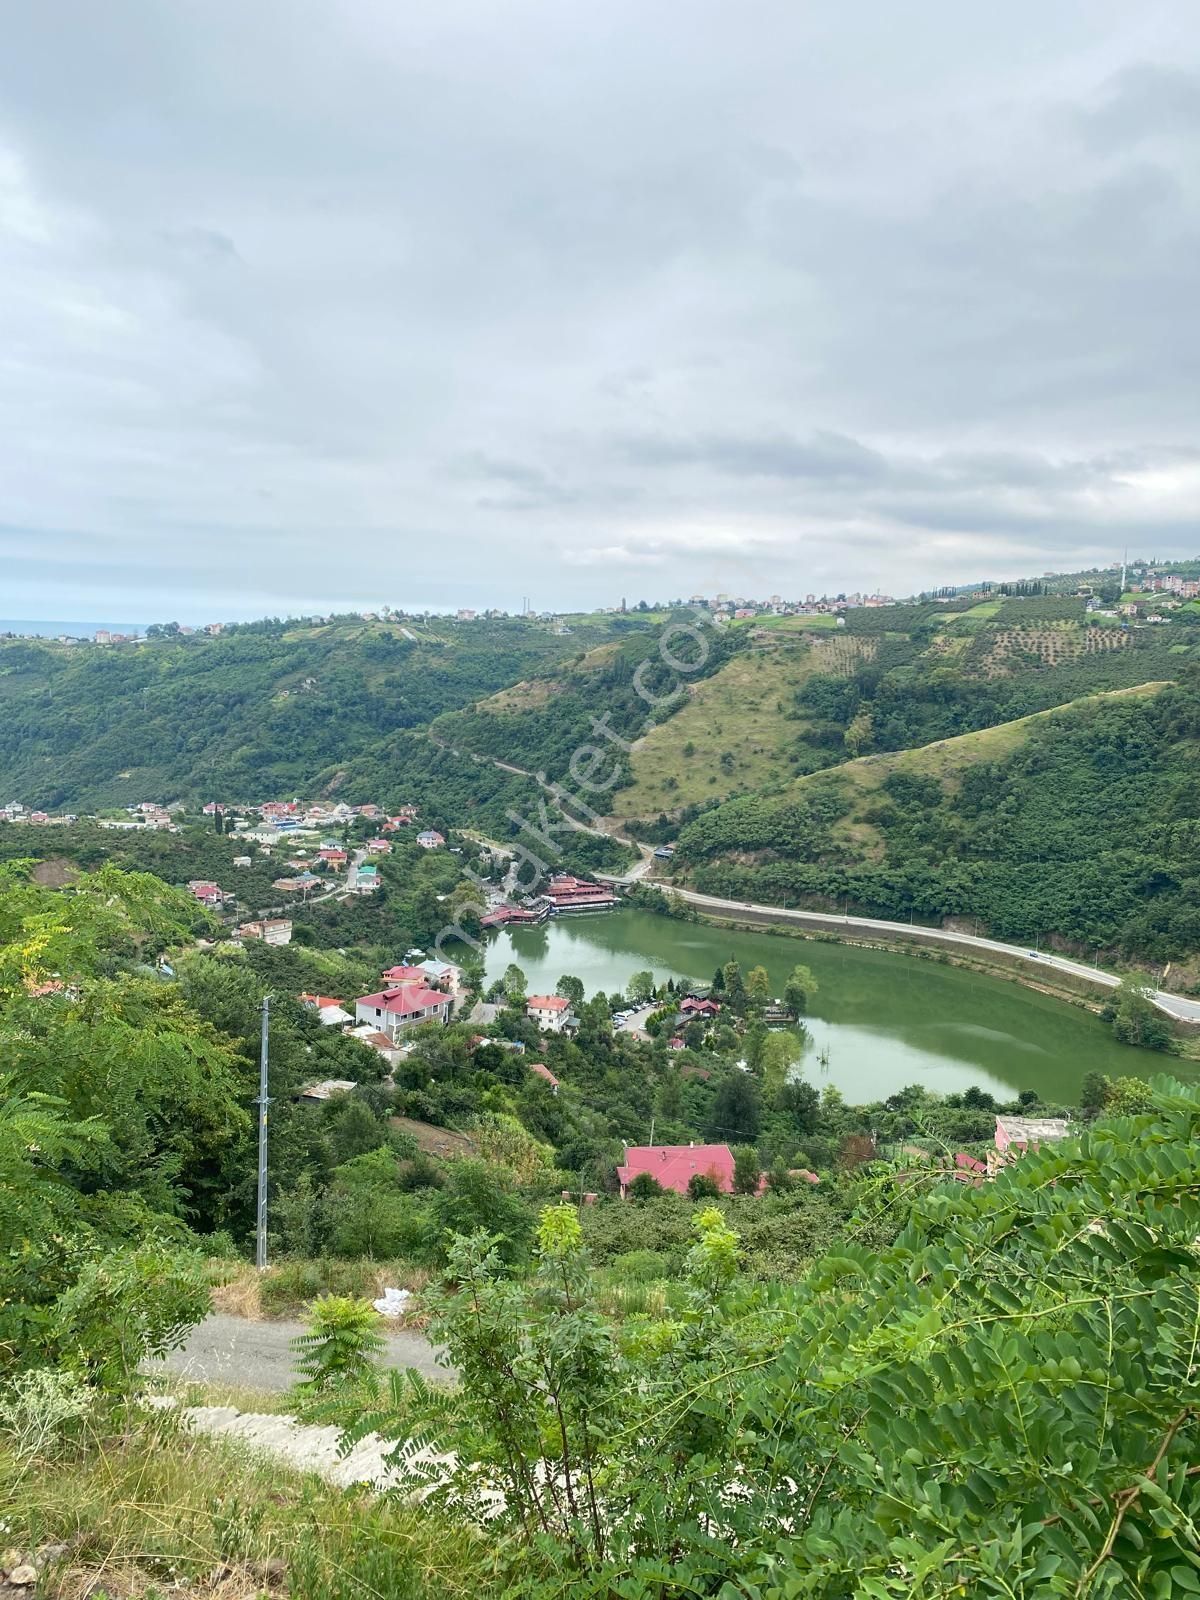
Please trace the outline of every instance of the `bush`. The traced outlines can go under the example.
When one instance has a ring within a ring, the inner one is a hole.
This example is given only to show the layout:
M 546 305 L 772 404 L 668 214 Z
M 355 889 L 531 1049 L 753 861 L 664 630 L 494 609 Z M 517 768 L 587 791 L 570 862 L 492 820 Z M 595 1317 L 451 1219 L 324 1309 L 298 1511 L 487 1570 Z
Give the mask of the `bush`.
M 295 1312 L 324 1295 L 365 1296 L 373 1292 L 377 1274 L 377 1264 L 369 1261 L 320 1257 L 284 1261 L 264 1271 L 259 1280 L 260 1305 L 267 1316 L 279 1316 Z
M 369 1387 L 375 1376 L 375 1361 L 383 1349 L 379 1315 L 366 1300 L 346 1296 L 324 1295 L 316 1301 L 311 1315 L 309 1332 L 291 1342 L 298 1356 L 297 1367 L 302 1376 L 295 1387 L 303 1403 L 325 1396 L 329 1390 L 348 1386 Z
M 74 1284 L 60 1296 L 53 1309 L 53 1334 L 64 1363 L 101 1389 L 118 1393 L 127 1391 L 143 1360 L 162 1356 L 182 1343 L 188 1331 L 207 1314 L 211 1303 L 205 1263 L 199 1255 L 173 1249 L 152 1238 L 137 1249 L 117 1249 L 83 1266 Z
M 673 1264 L 671 1259 L 663 1253 L 647 1249 L 627 1252 L 613 1257 L 610 1263 L 610 1269 L 616 1277 L 632 1284 L 642 1284 L 655 1282 L 671 1275 Z
M 48 1457 L 93 1410 L 97 1397 L 77 1371 L 40 1366 L 17 1374 L 7 1386 L 0 1389 L 0 1433 L 19 1465 Z

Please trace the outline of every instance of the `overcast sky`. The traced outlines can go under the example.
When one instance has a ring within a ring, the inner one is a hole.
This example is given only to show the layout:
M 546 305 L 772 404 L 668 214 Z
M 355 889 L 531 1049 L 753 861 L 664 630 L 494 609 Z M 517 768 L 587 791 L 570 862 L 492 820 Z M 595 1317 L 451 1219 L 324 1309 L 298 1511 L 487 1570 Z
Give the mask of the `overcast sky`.
M 421 7 L 392 0 L 41 0 L 6 10 L 0 76 L 0 615 L 199 620 L 354 605 L 568 607 L 726 590 L 768 595 L 881 586 L 895 592 L 1147 554 L 1200 552 L 1200 8 L 1191 0 L 1008 0 L 1002 5 L 887 0 L 443 1 Z

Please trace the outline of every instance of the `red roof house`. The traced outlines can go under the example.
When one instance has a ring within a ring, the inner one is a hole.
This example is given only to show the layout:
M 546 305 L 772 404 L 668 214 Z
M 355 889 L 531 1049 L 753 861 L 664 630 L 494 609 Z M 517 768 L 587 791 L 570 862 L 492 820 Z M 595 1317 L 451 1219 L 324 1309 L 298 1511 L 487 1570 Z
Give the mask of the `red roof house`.
M 390 986 L 395 987 L 410 983 L 424 984 L 429 976 L 421 967 L 400 964 L 383 971 L 382 976 Z
M 549 1084 L 553 1091 L 557 1093 L 559 1086 L 559 1080 L 542 1062 L 528 1063 L 528 1070 L 537 1075 Z
M 397 1032 L 423 1022 L 438 1021 L 444 1024 L 449 1020 L 451 998 L 445 992 L 425 988 L 416 982 L 394 987 L 356 999 L 355 1021 L 360 1025 L 366 1024 L 375 1031 L 382 1031 L 394 1037 Z
M 688 996 L 681 1003 L 679 1009 L 681 1016 L 690 1017 L 713 1016 L 720 1014 L 721 1007 L 719 1003 L 709 999 L 705 999 Z
M 540 1029 L 558 1032 L 572 1025 L 574 1021 L 569 1002 L 566 998 L 558 996 L 530 996 L 527 1001 L 526 1010 L 527 1015 Z
M 685 1195 L 691 1178 L 698 1173 L 710 1176 L 723 1193 L 733 1192 L 734 1157 L 728 1145 L 694 1145 L 627 1147 L 624 1162 L 617 1170 L 621 1196 L 625 1198 L 630 1184 L 639 1173 L 648 1172 L 663 1187 Z

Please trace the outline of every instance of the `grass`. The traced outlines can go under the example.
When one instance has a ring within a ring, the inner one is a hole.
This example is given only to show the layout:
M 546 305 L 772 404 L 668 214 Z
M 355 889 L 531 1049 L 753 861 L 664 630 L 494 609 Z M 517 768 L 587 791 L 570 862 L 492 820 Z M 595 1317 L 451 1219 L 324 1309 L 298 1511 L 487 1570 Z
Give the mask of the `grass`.
M 486 1593 L 487 1552 L 465 1524 L 451 1530 L 428 1508 L 341 1490 L 232 1445 L 183 1434 L 171 1413 L 145 1415 L 133 1410 L 46 1459 L 24 1460 L 0 1454 L 0 1502 L 4 1507 L 3 1545 L 35 1550 L 46 1543 L 66 1544 L 66 1554 L 43 1575 L 38 1591 L 43 1600 L 74 1600 L 103 1594 L 110 1600 L 149 1600 L 185 1584 L 189 1596 L 242 1600 L 274 1590 L 297 1600 L 429 1600 Z
M 694 683 L 682 708 L 636 743 L 630 759 L 633 784 L 614 795 L 614 814 L 621 819 L 645 817 L 787 779 L 793 771 L 788 757 L 804 727 L 803 720 L 791 718 L 797 688 L 813 673 L 844 672 L 851 663 L 874 649 L 874 642 L 839 638 L 815 645 L 752 648 L 735 656 L 711 677 Z
M 407 1288 L 416 1292 L 428 1285 L 431 1276 L 425 1269 L 405 1261 L 344 1260 L 328 1258 L 286 1259 L 260 1273 L 255 1267 L 244 1261 L 214 1260 L 209 1263 L 213 1310 L 251 1320 L 300 1317 L 320 1294 L 333 1293 L 371 1299 L 380 1297 L 385 1287 Z
M 614 797 L 614 811 L 622 818 L 645 817 L 707 799 L 724 797 L 736 789 L 761 786 L 788 775 L 787 750 L 797 739 L 801 726 L 786 715 L 794 706 L 795 689 L 815 670 L 814 651 L 803 649 L 753 649 L 737 655 L 711 677 L 695 683 L 680 710 L 637 742 L 629 760 L 634 782 Z M 732 755 L 732 765 L 720 763 L 724 751 Z
M 544 707 L 567 687 L 571 676 L 593 674 L 604 668 L 621 649 L 621 640 L 604 642 L 588 650 L 569 666 L 569 674 L 523 680 L 497 692 L 480 701 L 476 709 L 492 715 L 509 715 Z
M 769 629 L 781 632 L 816 631 L 827 631 L 837 629 L 839 619 L 831 613 L 817 613 L 805 616 L 780 616 L 758 617 L 740 620 L 732 625 Z
M 901 772 L 935 778 L 948 792 L 957 786 L 964 768 L 979 762 L 1001 760 L 1023 744 L 1034 724 L 1056 714 L 1106 700 L 1154 695 L 1167 685 L 1163 682 L 1153 682 L 1133 687 L 1094 693 L 1059 706 L 988 728 L 898 752 L 869 755 L 797 780 L 792 792 L 801 794 L 807 784 L 834 785 L 853 791 L 851 812 L 832 827 L 834 836 L 869 859 L 882 857 L 883 841 L 877 829 L 862 816 L 889 774 Z

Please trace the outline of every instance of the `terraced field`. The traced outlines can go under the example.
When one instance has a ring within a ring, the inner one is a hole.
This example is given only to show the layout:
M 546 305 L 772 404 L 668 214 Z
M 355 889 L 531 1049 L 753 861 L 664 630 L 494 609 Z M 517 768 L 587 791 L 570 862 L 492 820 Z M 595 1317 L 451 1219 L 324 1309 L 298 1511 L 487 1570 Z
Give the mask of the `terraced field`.
M 1046 625 L 992 629 L 980 641 L 981 648 L 971 665 L 986 676 L 992 677 L 1030 666 L 1056 667 L 1078 658 L 1128 648 L 1132 641 L 1131 632 L 1108 626 L 1079 626 L 1069 621 Z

